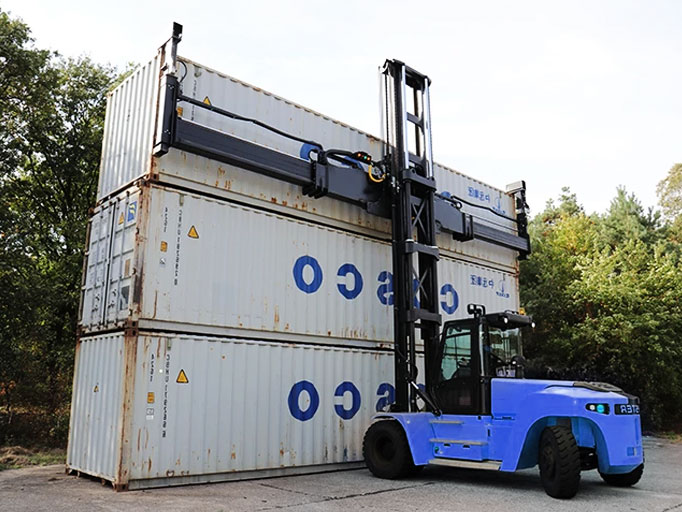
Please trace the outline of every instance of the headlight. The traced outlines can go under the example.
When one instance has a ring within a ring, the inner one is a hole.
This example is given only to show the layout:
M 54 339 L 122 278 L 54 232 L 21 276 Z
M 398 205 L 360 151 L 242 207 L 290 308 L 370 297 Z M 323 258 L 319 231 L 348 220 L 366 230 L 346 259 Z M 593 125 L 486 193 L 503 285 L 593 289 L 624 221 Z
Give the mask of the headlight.
M 610 410 L 609 405 L 610 404 L 602 403 L 591 403 L 586 405 L 586 409 L 591 412 L 594 412 L 600 414 L 608 415 Z

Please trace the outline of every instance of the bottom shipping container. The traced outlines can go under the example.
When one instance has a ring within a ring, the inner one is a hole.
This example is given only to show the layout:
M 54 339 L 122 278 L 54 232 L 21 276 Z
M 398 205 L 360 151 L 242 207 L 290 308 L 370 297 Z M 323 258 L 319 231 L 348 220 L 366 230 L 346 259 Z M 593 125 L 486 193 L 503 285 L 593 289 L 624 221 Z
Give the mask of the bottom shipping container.
M 191 335 L 138 333 L 131 330 L 82 338 L 77 345 L 67 469 L 109 480 L 116 489 L 133 489 L 239 479 L 326 470 L 362 460 L 362 437 L 375 411 L 384 409 L 393 398 L 393 354 L 387 351 Z

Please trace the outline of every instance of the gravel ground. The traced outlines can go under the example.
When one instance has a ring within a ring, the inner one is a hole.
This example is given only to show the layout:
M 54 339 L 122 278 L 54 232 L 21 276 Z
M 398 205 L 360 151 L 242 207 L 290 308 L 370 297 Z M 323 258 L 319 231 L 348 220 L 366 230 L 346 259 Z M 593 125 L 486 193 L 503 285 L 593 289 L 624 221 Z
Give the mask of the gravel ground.
M 4 512 L 65 510 L 71 512 L 150 510 L 155 511 L 260 511 L 282 509 L 293 511 L 345 511 L 351 510 L 392 511 L 434 510 L 439 511 L 576 511 L 627 511 L 682 512 L 682 445 L 656 438 L 644 438 L 646 465 L 643 479 L 634 488 L 620 489 L 604 485 L 596 471 L 583 472 L 580 492 L 574 499 L 566 501 L 552 499 L 544 493 L 536 469 L 509 474 L 496 472 L 429 467 L 417 478 L 399 481 L 387 481 L 374 478 L 366 469 L 319 474 L 116 493 L 94 480 L 65 475 L 63 466 L 34 467 L 0 472 L 0 510 Z

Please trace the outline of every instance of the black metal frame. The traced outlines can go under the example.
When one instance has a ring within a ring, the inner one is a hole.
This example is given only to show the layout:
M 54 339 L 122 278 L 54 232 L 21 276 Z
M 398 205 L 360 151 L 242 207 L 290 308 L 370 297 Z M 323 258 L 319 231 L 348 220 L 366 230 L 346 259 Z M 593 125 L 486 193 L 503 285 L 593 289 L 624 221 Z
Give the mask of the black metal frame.
M 176 77 L 170 75 L 166 77 L 159 139 L 154 148 L 155 157 L 166 154 L 171 147 L 197 154 L 300 186 L 307 195 L 318 198 L 326 195 L 362 207 L 370 213 L 386 218 L 391 218 L 390 194 L 385 183 L 377 183 L 370 180 L 367 173 L 356 168 L 305 160 L 267 148 L 180 118 L 176 111 L 177 103 L 187 100 L 180 93 L 180 88 Z M 520 258 L 525 258 L 530 251 L 530 245 L 527 233 L 519 229 L 518 235 L 479 222 L 470 215 L 461 211 L 456 200 L 434 195 L 433 206 L 436 231 L 450 233 L 455 240 L 464 241 L 477 239 L 518 251 Z

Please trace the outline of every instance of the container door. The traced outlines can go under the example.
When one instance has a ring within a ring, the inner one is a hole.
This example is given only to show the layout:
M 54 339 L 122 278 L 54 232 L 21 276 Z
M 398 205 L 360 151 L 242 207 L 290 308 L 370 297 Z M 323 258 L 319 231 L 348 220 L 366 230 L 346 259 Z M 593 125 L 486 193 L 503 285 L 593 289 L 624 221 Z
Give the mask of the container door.
M 85 275 L 82 286 L 81 295 L 81 312 L 80 325 L 87 330 L 94 330 L 102 325 L 104 309 L 103 304 L 106 293 L 107 274 L 109 269 L 110 243 L 113 224 L 113 217 L 117 200 L 113 200 L 100 206 L 90 220 L 90 234 L 85 256 Z
M 100 206 L 95 212 L 90 221 L 90 235 L 85 260 L 85 276 L 81 293 L 81 317 L 80 324 L 85 331 L 90 332 L 111 327 L 128 316 L 133 265 L 132 256 L 135 238 L 135 229 L 138 213 L 139 189 L 119 196 Z
M 104 308 L 104 320 L 107 326 L 118 326 L 132 314 L 131 304 L 132 300 L 132 281 L 134 273 L 134 254 L 138 213 L 140 201 L 139 189 L 135 189 L 129 193 L 119 197 L 114 215 L 109 257 L 110 267 L 107 284 L 107 298 Z

